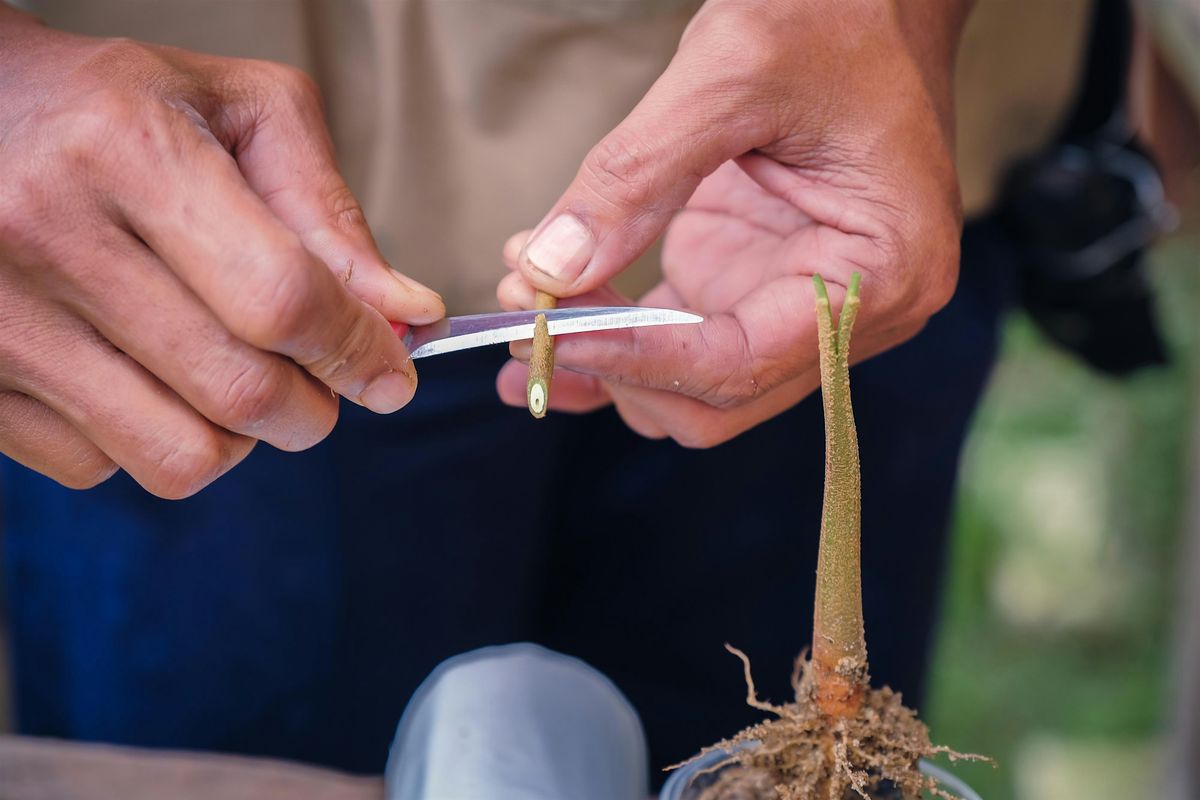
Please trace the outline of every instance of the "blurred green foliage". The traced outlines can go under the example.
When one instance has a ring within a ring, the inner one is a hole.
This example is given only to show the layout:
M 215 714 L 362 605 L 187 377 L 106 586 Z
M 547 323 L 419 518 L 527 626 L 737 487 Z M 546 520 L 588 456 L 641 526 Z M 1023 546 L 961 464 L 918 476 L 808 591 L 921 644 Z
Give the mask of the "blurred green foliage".
M 1160 311 L 1173 354 L 1173 364 L 1119 380 L 1099 375 L 1046 343 L 1028 319 L 1016 316 L 1007 326 L 1002 357 L 973 427 L 964 458 L 942 624 L 924 716 L 937 742 L 994 757 L 998 766 L 956 765 L 986 800 L 1066 800 L 1064 784 L 1087 788 L 1087 800 L 1128 800 L 1126 781 L 1096 779 L 1108 764 L 1125 777 L 1154 779 L 1165 733 L 1178 540 L 1188 507 L 1197 351 L 1194 320 L 1200 307 L 1200 242 L 1177 239 L 1159 247 L 1152 261 Z M 1133 761 L 1112 758 L 1112 753 L 1137 754 Z

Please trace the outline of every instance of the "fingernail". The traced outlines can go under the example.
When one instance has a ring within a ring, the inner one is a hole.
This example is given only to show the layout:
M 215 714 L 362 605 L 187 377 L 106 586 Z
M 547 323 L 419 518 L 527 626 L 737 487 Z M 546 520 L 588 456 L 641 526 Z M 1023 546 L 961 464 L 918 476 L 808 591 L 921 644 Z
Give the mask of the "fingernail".
M 590 231 L 574 215 L 562 214 L 536 234 L 526 245 L 524 259 L 534 269 L 560 282 L 569 283 L 576 279 L 590 260 L 595 248 Z
M 359 397 L 359 403 L 378 414 L 390 414 L 407 405 L 413 397 L 416 386 L 415 374 L 411 374 L 401 371 L 392 371 L 378 376 Z

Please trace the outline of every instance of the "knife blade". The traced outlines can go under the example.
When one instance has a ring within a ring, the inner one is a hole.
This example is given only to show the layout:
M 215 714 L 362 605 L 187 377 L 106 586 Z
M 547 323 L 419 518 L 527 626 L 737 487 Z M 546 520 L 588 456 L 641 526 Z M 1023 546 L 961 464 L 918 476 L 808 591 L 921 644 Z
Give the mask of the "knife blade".
M 415 359 L 488 345 L 532 338 L 536 316 L 546 314 L 550 336 L 587 332 L 651 326 L 700 323 L 704 317 L 692 313 L 673 309 L 615 306 L 611 307 L 582 307 L 490 313 L 450 317 L 428 325 L 411 327 L 402 336 L 411 358 Z M 402 326 L 395 325 L 399 334 L 403 330 Z

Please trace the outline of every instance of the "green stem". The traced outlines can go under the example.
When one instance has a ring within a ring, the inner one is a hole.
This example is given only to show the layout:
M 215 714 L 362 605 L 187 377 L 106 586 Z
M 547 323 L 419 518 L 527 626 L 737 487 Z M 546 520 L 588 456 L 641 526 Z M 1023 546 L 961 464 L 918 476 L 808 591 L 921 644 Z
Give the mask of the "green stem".
M 816 589 L 813 642 L 815 700 L 823 713 L 835 717 L 853 716 L 859 708 L 868 684 L 867 659 L 861 597 L 860 538 L 861 516 L 861 485 L 859 455 L 849 384 L 849 355 L 851 334 L 859 304 L 860 274 L 853 274 L 837 326 L 834 322 L 828 294 L 821 276 L 814 276 L 821 378 L 826 438 L 825 479 Z

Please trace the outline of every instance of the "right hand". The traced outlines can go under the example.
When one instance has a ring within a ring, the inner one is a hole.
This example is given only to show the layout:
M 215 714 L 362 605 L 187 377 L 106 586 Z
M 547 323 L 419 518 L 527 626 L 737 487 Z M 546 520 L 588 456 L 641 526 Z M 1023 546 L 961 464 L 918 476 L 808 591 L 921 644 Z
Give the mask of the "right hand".
M 258 439 L 285 450 L 306 449 L 327 436 L 337 419 L 337 393 L 380 413 L 396 411 L 411 399 L 417 382 L 410 358 L 387 320 L 420 325 L 444 316 L 443 302 L 434 292 L 392 271 L 380 255 L 357 203 L 337 172 L 316 89 L 299 70 L 271 63 L 212 57 L 121 40 L 91 39 L 53 31 L 0 3 L 0 451 L 70 487 L 91 487 L 122 468 L 154 495 L 180 499 L 199 490 L 244 458 Z
M 854 272 L 863 275 L 864 298 L 855 332 L 854 359 L 862 359 L 896 346 L 916 334 L 952 296 L 958 272 L 961 212 L 953 152 L 953 62 L 968 0 L 708 0 L 691 22 L 669 67 L 627 118 L 588 153 L 573 181 L 535 232 L 510 239 L 505 258 L 512 271 L 497 290 L 505 308 L 530 308 L 537 288 L 563 299 L 562 305 L 625 304 L 606 285 L 663 233 L 663 280 L 638 302 L 692 310 L 706 317 L 700 325 L 637 328 L 561 339 L 556 346 L 557 377 L 550 407 L 581 412 L 611 401 L 631 429 L 647 437 L 670 437 L 688 447 L 714 447 L 794 406 L 820 385 L 813 274 L 823 274 L 837 308 Z M 497 380 L 503 401 L 523 406 L 527 367 L 510 361 Z M 529 359 L 526 341 L 510 346 L 520 361 Z

